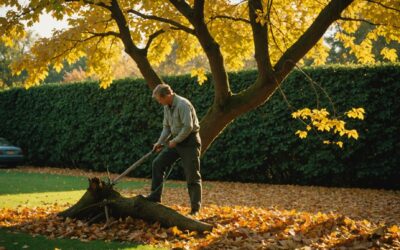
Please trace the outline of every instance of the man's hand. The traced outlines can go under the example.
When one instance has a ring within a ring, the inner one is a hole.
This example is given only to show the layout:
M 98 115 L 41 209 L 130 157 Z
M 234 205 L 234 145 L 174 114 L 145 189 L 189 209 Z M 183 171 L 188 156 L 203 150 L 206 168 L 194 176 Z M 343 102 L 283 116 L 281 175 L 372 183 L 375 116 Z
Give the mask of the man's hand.
M 163 146 L 162 144 L 157 142 L 157 144 L 156 142 L 153 146 L 153 151 L 157 152 L 162 151 L 160 150 L 164 147 Z
M 169 148 L 173 148 L 176 147 L 177 143 L 173 141 L 169 141 L 169 145 L 168 143 Z

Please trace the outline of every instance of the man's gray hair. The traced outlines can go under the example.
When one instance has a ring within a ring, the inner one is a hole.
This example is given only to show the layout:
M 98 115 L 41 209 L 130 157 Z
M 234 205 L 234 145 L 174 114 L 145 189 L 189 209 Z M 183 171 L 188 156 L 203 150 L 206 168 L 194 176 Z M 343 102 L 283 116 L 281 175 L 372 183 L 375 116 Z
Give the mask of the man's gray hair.
M 154 99 L 156 96 L 164 97 L 173 93 L 173 91 L 171 87 L 167 84 L 163 83 L 158 85 L 154 88 L 152 95 Z

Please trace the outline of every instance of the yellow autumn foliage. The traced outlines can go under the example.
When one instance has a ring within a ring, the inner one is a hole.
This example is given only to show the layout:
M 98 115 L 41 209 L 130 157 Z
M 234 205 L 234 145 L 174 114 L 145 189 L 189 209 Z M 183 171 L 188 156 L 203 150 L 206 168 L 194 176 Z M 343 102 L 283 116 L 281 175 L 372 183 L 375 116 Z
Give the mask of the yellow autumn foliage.
M 17 74 L 26 68 L 29 76 L 25 83 L 27 87 L 40 84 L 48 73 L 48 65 L 54 65 L 56 70 L 61 70 L 63 60 L 73 63 L 83 56 L 88 58 L 89 72 L 98 76 L 102 87 L 108 87 L 114 78 L 111 69 L 118 61 L 122 52 L 126 47 L 121 40 L 121 31 L 107 7 L 111 6 L 112 0 L 77 1 L 43 1 L 35 0 L 22 3 L 16 0 L 9 0 L 0 2 L 0 7 L 7 7 L 7 12 L 0 20 L 1 41 L 12 47 L 12 40 L 24 37 L 26 29 L 39 21 L 40 15 L 46 12 L 58 20 L 67 19 L 70 28 L 56 32 L 48 39 L 41 39 L 32 47 L 31 52 L 12 65 L 13 71 Z M 196 37 L 179 27 L 179 24 L 189 29 L 193 29 L 192 25 L 171 2 L 162 0 L 148 1 L 137 1 L 119 0 L 118 4 L 122 12 L 130 38 L 138 50 L 150 45 L 146 54 L 151 65 L 158 66 L 171 52 L 173 43 L 178 46 L 176 63 L 183 64 L 205 53 Z M 355 0 L 341 15 L 342 18 L 335 22 L 331 28 L 337 31 L 336 37 L 363 63 L 374 63 L 375 59 L 372 53 L 372 43 L 381 35 L 388 41 L 400 41 L 400 30 L 397 26 L 399 1 L 395 0 L 369 1 Z M 205 1 L 204 12 L 204 21 L 211 35 L 220 48 L 226 70 L 238 70 L 244 67 L 244 62 L 254 57 L 254 44 L 249 17 L 249 9 L 247 1 L 219 0 L 221 1 Z M 287 0 L 274 0 L 269 8 L 270 1 L 262 0 L 263 8 L 256 10 L 256 21 L 268 28 L 269 54 L 272 66 L 280 59 L 284 52 L 300 38 L 322 10 L 329 4 L 328 0 L 313 1 Z M 324 64 L 328 54 L 328 48 L 321 38 L 306 55 L 306 59 L 313 59 L 314 64 Z M 376 23 L 374 27 L 361 42 L 355 42 L 354 33 L 363 22 Z M 390 61 L 398 61 L 395 48 L 383 48 L 381 54 Z M 144 18 L 130 10 L 138 11 L 142 15 L 159 18 Z M 193 8 L 195 2 L 191 0 L 187 3 Z M 171 22 L 164 22 L 159 19 L 167 19 Z M 151 39 L 154 34 L 163 31 Z M 202 76 L 199 80 L 205 80 Z
M 309 108 L 305 108 L 296 111 L 291 114 L 292 118 L 302 120 L 306 126 L 306 131 L 298 130 L 294 133 L 299 136 L 299 138 L 303 139 L 307 137 L 308 133 L 311 129 L 322 132 L 332 132 L 333 134 L 337 134 L 341 137 L 346 135 L 350 140 L 350 138 L 358 140 L 359 135 L 356 129 L 348 130 L 345 126 L 345 121 L 340 119 L 334 118 L 329 117 L 330 113 L 325 109 L 316 109 L 310 110 Z M 348 117 L 354 119 L 358 119 L 363 120 L 364 118 L 365 110 L 362 108 L 352 108 L 352 109 L 344 113 Z M 341 149 L 343 146 L 343 141 L 338 141 L 334 142 L 329 140 L 323 140 L 323 144 L 333 144 L 339 146 Z

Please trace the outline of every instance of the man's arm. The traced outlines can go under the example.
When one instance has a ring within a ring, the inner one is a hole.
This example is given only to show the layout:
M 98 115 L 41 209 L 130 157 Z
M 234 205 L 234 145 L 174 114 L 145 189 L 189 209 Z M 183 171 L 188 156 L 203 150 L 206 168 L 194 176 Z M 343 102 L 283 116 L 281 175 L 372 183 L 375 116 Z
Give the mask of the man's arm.
M 192 115 L 193 117 L 192 111 L 190 105 L 186 104 L 188 105 L 183 105 L 179 107 L 178 111 L 180 116 L 182 120 L 183 126 L 181 130 L 176 137 L 171 140 L 171 142 L 178 143 L 182 142 L 185 139 L 189 136 L 193 129 L 194 123 L 193 125 L 193 120 Z
M 157 142 L 157 144 L 162 144 L 166 142 L 166 141 L 169 137 L 171 133 L 171 130 L 166 117 L 165 110 L 164 110 L 163 127 L 163 129 L 159 138 Z

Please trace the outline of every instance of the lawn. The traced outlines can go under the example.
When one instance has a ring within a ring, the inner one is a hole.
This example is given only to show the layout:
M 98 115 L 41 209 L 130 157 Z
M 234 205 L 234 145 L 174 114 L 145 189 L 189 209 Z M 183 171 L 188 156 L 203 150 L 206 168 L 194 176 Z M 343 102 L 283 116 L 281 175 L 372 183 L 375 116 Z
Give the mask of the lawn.
M 37 206 L 50 205 L 55 203 L 62 204 L 68 203 L 73 204 L 80 198 L 87 188 L 88 182 L 86 177 L 62 175 L 58 174 L 28 173 L 4 169 L 0 169 L 0 208 L 14 208 L 20 206 L 26 206 L 30 207 Z M 127 190 L 134 190 L 143 189 L 146 185 L 150 186 L 149 181 L 122 181 L 118 184 L 117 188 L 123 192 Z M 178 187 L 182 187 L 182 184 L 176 184 L 172 183 L 165 186 L 173 188 Z
M 73 204 L 81 197 L 87 187 L 87 178 L 83 177 L 54 174 L 32 173 L 27 173 L 4 169 L 0 169 L 0 208 L 6 208 L 15 209 L 19 207 L 29 207 L 44 206 L 58 204 Z M 69 239 L 51 239 L 41 236 L 34 237 L 26 233 L 22 233 L 11 229 L 0 227 L 0 249 L 4 246 L 6 250 L 13 249 L 64 249 L 136 249 L 143 250 L 156 249 L 150 246 L 131 244 L 124 244 L 117 242 L 107 242 L 98 240 L 87 242 Z M 126 189 L 133 190 L 142 188 L 149 183 L 142 181 L 123 181 L 117 185 L 122 190 Z M 175 187 L 175 184 L 170 187 Z
M 28 234 L 2 228 L 0 228 L 0 248 L 3 247 L 8 250 L 33 249 L 47 250 L 48 249 L 54 250 L 55 249 L 70 250 L 83 249 L 87 250 L 92 249 L 98 250 L 113 249 L 120 249 L 127 250 L 131 249 L 144 250 L 154 250 L 155 248 L 149 246 L 126 244 L 115 242 L 106 242 L 97 240 L 88 242 L 83 242 L 79 240 L 65 239 L 49 239 L 45 237 L 41 236 L 32 237 L 32 236 Z
M 196 219 L 207 221 L 216 227 L 210 234 L 201 235 L 191 232 L 181 232 L 173 228 L 162 228 L 156 223 L 151 224 L 130 218 L 120 220 L 103 230 L 104 223 L 88 225 L 81 221 L 60 219 L 55 214 L 78 200 L 87 186 L 87 177 L 105 177 L 106 173 L 93 173 L 68 169 L 26 167 L 13 170 L 0 170 L 0 227 L 0 246 L 4 246 L 8 249 L 19 249 L 26 244 L 31 249 L 53 249 L 57 247 L 63 249 L 113 249 L 120 248 L 149 249 L 150 245 L 168 248 L 179 248 L 198 249 L 204 247 L 208 249 L 229 249 L 233 248 L 264 249 L 400 249 L 400 191 L 352 188 L 330 188 L 326 187 L 224 182 L 214 182 L 204 181 L 203 198 L 203 207 Z M 190 206 L 185 182 L 169 180 L 163 194 L 163 204 L 171 207 L 183 214 L 188 213 Z M 121 194 L 128 197 L 149 192 L 150 180 L 144 179 L 124 178 L 123 182 L 116 185 Z M 12 227 L 17 228 L 19 233 L 9 232 L 3 227 Z M 34 238 L 21 231 L 42 236 Z M 136 242 L 142 245 L 135 245 L 131 242 Z M 113 245 L 104 240 L 111 240 Z

